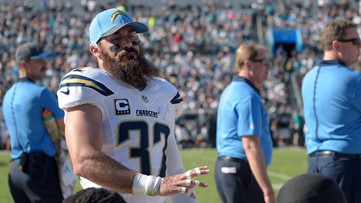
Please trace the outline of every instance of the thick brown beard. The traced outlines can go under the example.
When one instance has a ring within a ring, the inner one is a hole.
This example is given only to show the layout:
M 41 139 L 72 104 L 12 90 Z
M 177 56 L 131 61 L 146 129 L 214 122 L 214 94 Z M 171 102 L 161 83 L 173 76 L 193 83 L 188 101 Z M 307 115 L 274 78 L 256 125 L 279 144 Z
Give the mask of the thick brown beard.
M 102 57 L 103 61 L 104 69 L 108 72 L 115 78 L 124 82 L 142 91 L 146 86 L 147 82 L 150 78 L 159 76 L 159 71 L 154 64 L 147 60 L 144 56 L 144 51 L 141 47 L 140 53 L 136 52 L 136 56 L 135 59 L 126 59 L 126 61 L 122 61 L 122 56 L 121 51 L 114 57 L 116 58 L 111 58 L 109 54 L 101 47 L 99 47 Z

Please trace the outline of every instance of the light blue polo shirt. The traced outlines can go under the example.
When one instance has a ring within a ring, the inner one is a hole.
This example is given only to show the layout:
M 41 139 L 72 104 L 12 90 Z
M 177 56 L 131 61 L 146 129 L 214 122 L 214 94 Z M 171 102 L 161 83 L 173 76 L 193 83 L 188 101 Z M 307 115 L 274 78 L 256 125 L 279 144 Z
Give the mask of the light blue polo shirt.
M 304 113 L 307 130 L 305 139 L 308 154 L 321 150 L 329 150 L 349 154 L 361 154 L 361 73 L 350 68 L 341 62 L 333 60 L 323 61 L 308 72 L 304 78 L 302 86 L 302 93 L 304 108 Z
M 56 152 L 52 142 L 51 138 L 46 129 L 42 119 L 42 110 L 46 108 L 50 110 L 53 114 L 55 119 L 59 119 L 64 117 L 64 112 L 58 107 L 58 103 L 55 95 L 46 88 L 35 83 L 29 79 L 23 78 L 17 81 L 6 93 L 3 102 L 3 109 L 5 122 L 10 134 L 11 142 L 11 159 L 18 159 L 24 149 L 27 152 L 44 152 L 50 156 L 54 156 Z
M 218 156 L 229 156 L 246 160 L 247 160 L 241 137 L 245 136 L 254 135 L 260 137 L 260 142 L 267 166 L 270 165 L 272 156 L 272 141 L 269 128 L 269 116 L 257 89 L 250 81 L 242 77 L 235 76 L 232 81 L 225 89 L 222 94 L 220 100 L 217 117 L 217 135 L 216 140 Z

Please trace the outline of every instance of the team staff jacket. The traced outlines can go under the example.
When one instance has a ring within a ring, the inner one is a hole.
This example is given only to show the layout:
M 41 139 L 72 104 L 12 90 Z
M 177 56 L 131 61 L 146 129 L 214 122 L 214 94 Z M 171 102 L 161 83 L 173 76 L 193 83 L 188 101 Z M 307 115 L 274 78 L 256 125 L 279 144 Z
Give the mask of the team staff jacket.
M 73 70 L 63 77 L 58 90 L 59 106 L 66 111 L 67 108 L 73 107 L 84 104 L 91 104 L 101 110 L 104 134 L 104 140 L 102 151 L 110 157 L 127 167 L 143 174 L 163 177 L 180 173 L 184 171 L 178 150 L 174 134 L 175 118 L 179 112 L 181 106 L 182 100 L 176 88 L 164 79 L 158 78 L 151 79 L 144 90 L 140 91 L 133 87 L 114 78 L 105 71 L 98 69 L 88 67 Z M 127 202 L 164 202 L 165 198 L 157 196 L 153 197 L 143 195 L 121 194 Z M 85 178 L 81 178 L 82 186 L 86 188 L 91 187 L 101 187 Z

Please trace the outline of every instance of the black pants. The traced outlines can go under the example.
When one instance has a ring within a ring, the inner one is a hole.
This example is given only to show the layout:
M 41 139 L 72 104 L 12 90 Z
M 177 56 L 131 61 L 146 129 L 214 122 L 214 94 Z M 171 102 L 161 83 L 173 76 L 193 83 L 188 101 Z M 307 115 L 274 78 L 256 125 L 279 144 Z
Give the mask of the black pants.
M 263 193 L 251 171 L 251 170 L 247 161 L 232 161 L 216 160 L 215 176 L 218 193 L 223 203 L 264 203 Z
M 20 160 L 14 160 L 11 168 L 9 172 L 9 185 L 11 193 L 15 203 L 61 203 L 63 199 L 59 181 L 57 164 L 54 158 L 48 156 L 43 153 L 33 153 L 29 155 L 29 160 L 27 166 L 22 170 L 19 169 L 19 164 Z

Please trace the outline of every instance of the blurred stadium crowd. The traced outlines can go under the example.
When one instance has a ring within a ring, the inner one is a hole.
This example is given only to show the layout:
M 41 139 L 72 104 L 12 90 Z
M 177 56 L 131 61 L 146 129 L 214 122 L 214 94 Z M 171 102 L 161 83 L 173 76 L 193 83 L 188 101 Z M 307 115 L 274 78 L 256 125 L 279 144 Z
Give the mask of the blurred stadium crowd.
M 278 47 L 272 58 L 273 63 L 269 79 L 265 84 L 263 94 L 272 119 L 270 126 L 273 134 L 274 146 L 293 145 L 303 146 L 303 127 L 302 110 L 297 103 L 297 92 L 303 76 L 322 56 L 320 44 L 320 32 L 325 24 L 330 20 L 342 17 L 349 19 L 360 25 L 361 19 L 355 2 L 345 0 L 334 3 L 320 0 L 315 11 L 311 1 L 273 1 L 261 0 L 250 4 L 204 1 L 197 5 L 180 5 L 166 1 L 161 6 L 159 13 L 149 6 L 129 4 L 125 1 L 101 1 L 82 0 L 80 9 L 74 7 L 71 1 L 43 1 L 38 4 L 0 1 L 0 107 L 6 90 L 17 80 L 18 69 L 14 59 L 15 50 L 19 44 L 30 41 L 36 41 L 45 45 L 47 50 L 56 52 L 56 56 L 49 59 L 47 77 L 42 83 L 55 92 L 62 76 L 73 68 L 87 66 L 96 67 L 96 62 L 88 50 L 88 24 L 95 13 L 109 7 L 122 6 L 132 13 L 134 18 L 150 26 L 150 32 L 140 36 L 149 58 L 160 68 L 162 75 L 174 84 L 179 90 L 184 99 L 184 115 L 177 120 L 176 134 L 181 147 L 215 147 L 216 112 L 220 95 L 225 87 L 231 80 L 234 69 L 234 52 L 241 43 L 254 41 L 259 43 L 259 33 L 269 27 L 294 27 L 301 31 L 304 48 L 301 53 L 293 52 L 286 54 L 282 47 Z M 0 116 L 0 143 L 3 144 L 7 134 L 6 128 Z M 261 21 L 261 28 L 255 25 Z

